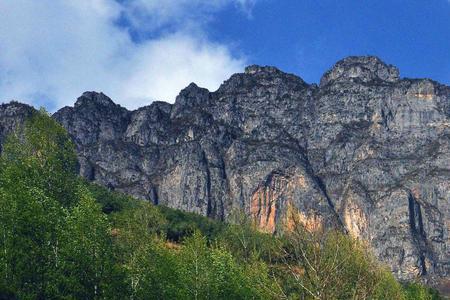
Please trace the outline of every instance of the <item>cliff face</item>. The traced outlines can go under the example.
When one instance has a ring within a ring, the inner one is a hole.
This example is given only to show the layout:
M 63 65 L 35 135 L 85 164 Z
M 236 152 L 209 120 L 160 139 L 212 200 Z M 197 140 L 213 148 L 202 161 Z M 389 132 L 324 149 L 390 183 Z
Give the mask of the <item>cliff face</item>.
M 26 119 L 30 117 L 35 110 L 33 107 L 23 104 L 16 102 L 12 102 L 8 104 L 1 104 L 0 107 L 0 151 L 1 153 L 3 143 L 8 136 L 9 135 L 14 133 L 16 129 L 23 125 Z
M 450 88 L 428 79 L 400 79 L 398 70 L 374 57 L 349 57 L 339 62 L 323 76 L 319 86 L 307 84 L 297 76 L 284 73 L 273 67 L 250 66 L 241 74 L 235 74 L 213 93 L 192 84 L 180 92 L 174 104 L 156 102 L 135 111 L 129 111 L 115 104 L 104 94 L 85 92 L 72 107 L 64 107 L 53 116 L 70 132 L 77 146 L 81 175 L 95 182 L 153 202 L 219 219 L 226 220 L 235 209 L 243 210 L 257 221 L 263 230 L 273 232 L 289 225 L 289 214 L 294 211 L 307 228 L 335 227 L 344 228 L 353 236 L 366 240 L 380 259 L 389 264 L 399 279 L 411 279 L 417 276 L 448 278 L 450 271 Z M 1 106 L 0 127 L 4 125 L 4 111 L 6 106 Z

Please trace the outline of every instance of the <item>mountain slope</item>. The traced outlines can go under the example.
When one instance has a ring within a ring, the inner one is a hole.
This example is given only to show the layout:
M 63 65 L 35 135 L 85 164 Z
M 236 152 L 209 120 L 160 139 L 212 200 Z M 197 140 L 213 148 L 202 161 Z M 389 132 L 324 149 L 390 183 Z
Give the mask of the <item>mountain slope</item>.
M 353 236 L 366 240 L 380 259 L 389 264 L 399 279 L 411 279 L 417 276 L 448 278 L 450 271 L 450 207 L 449 162 L 450 88 L 428 79 L 400 79 L 398 70 L 375 57 L 349 57 L 339 62 L 324 75 L 319 85 L 309 85 L 297 76 L 284 73 L 273 67 L 250 66 L 241 74 L 235 74 L 213 93 L 192 84 L 182 91 L 174 104 L 156 102 L 135 111 L 129 111 L 115 104 L 103 93 L 85 92 L 72 107 L 65 107 L 53 115 L 70 133 L 77 147 L 81 175 L 94 182 L 153 202 L 227 221 L 233 210 L 243 210 L 254 218 L 264 231 L 279 231 L 289 225 L 291 212 L 297 214 L 309 230 L 327 227 L 344 228 Z

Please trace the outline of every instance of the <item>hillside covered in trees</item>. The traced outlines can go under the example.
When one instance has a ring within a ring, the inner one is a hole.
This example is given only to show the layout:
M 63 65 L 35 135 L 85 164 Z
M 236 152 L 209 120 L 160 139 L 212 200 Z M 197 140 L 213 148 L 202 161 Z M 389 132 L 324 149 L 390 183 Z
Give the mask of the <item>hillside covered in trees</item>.
M 378 263 L 364 244 L 338 231 L 308 231 L 295 221 L 283 235 L 271 235 L 257 231 L 252 221 L 236 210 L 230 223 L 226 224 L 193 214 L 151 204 L 89 183 L 77 175 L 77 161 L 74 147 L 66 131 L 43 111 L 34 114 L 21 131 L 9 137 L 2 150 L 0 165 L 0 299 L 440 299 L 436 292 L 418 283 L 401 283 L 395 280 L 390 271 Z

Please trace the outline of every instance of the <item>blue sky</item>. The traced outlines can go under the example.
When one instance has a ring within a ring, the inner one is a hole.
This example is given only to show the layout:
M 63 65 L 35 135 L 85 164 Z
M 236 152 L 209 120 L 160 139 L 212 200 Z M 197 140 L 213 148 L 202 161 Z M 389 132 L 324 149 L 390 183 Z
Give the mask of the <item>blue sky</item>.
M 427 77 L 450 85 L 450 0 L 385 0 L 381 1 L 361 0 L 137 0 L 0 0 L 0 103 L 14 99 L 55 110 L 65 105 L 72 105 L 77 97 L 85 90 L 103 91 L 123 106 L 133 109 L 156 100 L 173 102 L 179 91 L 192 81 L 213 91 L 234 72 L 241 72 L 247 64 L 273 65 L 285 71 L 297 74 L 308 82 L 318 82 L 322 74 L 340 59 L 350 55 L 375 55 L 400 68 L 402 77 Z
M 212 24 L 210 32 L 214 39 L 225 42 L 236 42 L 252 63 L 276 65 L 282 69 L 299 75 L 309 82 L 317 82 L 322 74 L 334 63 L 345 56 L 370 54 L 379 56 L 384 60 L 399 67 L 404 77 L 429 77 L 450 85 L 450 2 L 446 0 L 363 0 L 326 0 L 314 1 L 280 0 L 278 1 L 260 1 L 253 9 L 251 19 L 242 18 L 232 9 L 221 12 Z

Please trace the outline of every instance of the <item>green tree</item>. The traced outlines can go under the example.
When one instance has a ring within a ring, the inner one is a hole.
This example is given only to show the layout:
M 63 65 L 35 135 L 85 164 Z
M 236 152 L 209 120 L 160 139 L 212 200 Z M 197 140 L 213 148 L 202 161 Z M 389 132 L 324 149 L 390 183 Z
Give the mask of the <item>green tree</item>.
M 180 287 L 180 279 L 178 275 L 179 262 L 174 252 L 167 249 L 163 240 L 154 237 L 142 244 L 129 256 L 126 265 L 127 273 L 129 277 L 129 281 L 131 288 L 131 299 L 185 299 L 185 292 Z
M 143 202 L 138 202 L 136 206 L 125 210 L 119 213 L 113 214 L 113 218 L 116 252 L 126 271 L 128 288 L 130 292 L 130 298 L 135 299 L 177 299 L 182 298 L 180 292 L 176 287 L 179 283 L 176 270 L 178 266 L 176 256 L 166 247 L 165 243 L 164 230 L 166 222 L 164 218 L 156 207 L 149 203 Z
M 139 202 L 131 196 L 117 192 L 108 190 L 108 189 L 102 186 L 82 180 L 84 184 L 91 194 L 95 199 L 101 206 L 104 213 L 109 214 L 118 213 L 125 210 L 129 210 L 139 205 Z
M 437 300 L 441 299 L 437 291 L 425 286 L 422 284 L 418 282 L 412 282 L 405 285 L 405 291 L 406 299 L 409 300 Z
M 58 237 L 62 219 L 64 213 L 58 202 L 51 198 L 46 196 L 42 190 L 26 187 L 17 182 L 8 184 L 3 181 L 0 190 L 0 201 L 1 245 L 2 251 L 0 258 L 2 265 L 1 269 L 2 282 L 1 286 L 7 287 L 16 292 L 18 297 L 22 299 L 35 298 L 45 298 L 49 295 L 53 295 L 55 291 L 52 285 L 52 279 L 56 270 L 58 255 Z
M 113 259 L 111 232 L 110 226 L 106 216 L 102 212 L 100 207 L 85 189 L 79 190 L 80 198 L 79 203 L 71 209 L 66 218 L 60 241 L 59 265 L 58 266 L 61 276 L 58 280 L 59 286 L 59 291 L 61 296 L 70 296 L 79 299 L 97 299 L 108 298 L 113 295 L 110 290 L 114 283 L 115 267 Z
M 1 237 L 0 246 L 2 250 L 0 254 L 1 268 L 1 286 L 6 286 L 20 298 L 46 298 L 55 294 L 55 287 L 52 280 L 54 276 L 58 260 L 59 244 L 59 234 L 65 214 L 65 210 L 60 203 L 69 205 L 76 196 L 71 185 L 76 181 L 74 152 L 66 132 L 43 111 L 35 114 L 22 130 L 9 137 L 4 146 L 0 161 L 0 233 Z
M 24 128 L 9 137 L 3 149 L 2 158 L 5 164 L 16 167 L 16 180 L 20 180 L 29 187 L 39 187 L 48 196 L 59 201 L 65 206 L 70 206 L 77 202 L 77 191 L 79 183 L 79 179 L 77 175 L 77 162 L 75 148 L 64 128 L 49 116 L 45 111 L 41 110 L 40 112 L 36 112 L 25 124 Z
M 212 297 L 209 299 L 272 299 L 277 298 L 279 291 L 274 284 L 273 280 L 269 274 L 269 270 L 266 264 L 260 260 L 256 259 L 252 259 L 244 263 L 239 263 L 233 255 L 225 249 L 220 247 L 213 247 L 210 251 L 211 262 L 210 273 L 210 277 L 212 289 Z
M 242 212 L 234 212 L 232 215 L 231 222 L 217 239 L 220 244 L 225 246 L 234 256 L 235 258 L 244 262 L 250 261 L 257 257 L 269 263 L 275 261 L 280 255 L 279 251 L 281 240 L 270 234 L 258 231 L 257 227 L 251 219 Z
M 177 242 L 181 242 L 185 238 L 193 234 L 196 230 L 200 231 L 210 242 L 222 234 L 226 226 L 222 223 L 194 213 L 185 212 L 167 207 L 163 206 L 157 206 L 158 209 L 167 221 L 164 230 L 167 238 L 172 241 Z
M 283 250 L 285 254 L 285 267 L 288 271 L 291 285 L 290 292 L 309 299 L 366 299 L 370 298 L 381 299 L 403 299 L 401 285 L 396 282 L 391 273 L 387 272 L 381 268 L 363 243 L 354 239 L 340 232 L 331 230 L 314 232 L 307 231 L 301 224 L 297 224 L 292 231 L 286 234 Z
M 184 288 L 187 292 L 188 298 L 193 299 L 211 299 L 212 293 L 209 279 L 211 275 L 210 273 L 211 261 L 207 244 L 206 238 L 197 231 L 186 240 L 185 244 L 180 253 L 181 263 L 181 268 L 180 270 L 182 281 Z
M 182 285 L 189 299 L 268 299 L 275 298 L 276 293 L 274 288 L 266 266 L 262 261 L 256 260 L 243 263 L 238 263 L 231 253 L 223 247 L 218 246 L 208 247 L 206 238 L 197 231 L 186 240 L 183 247 L 180 252 L 180 267 L 179 271 Z

